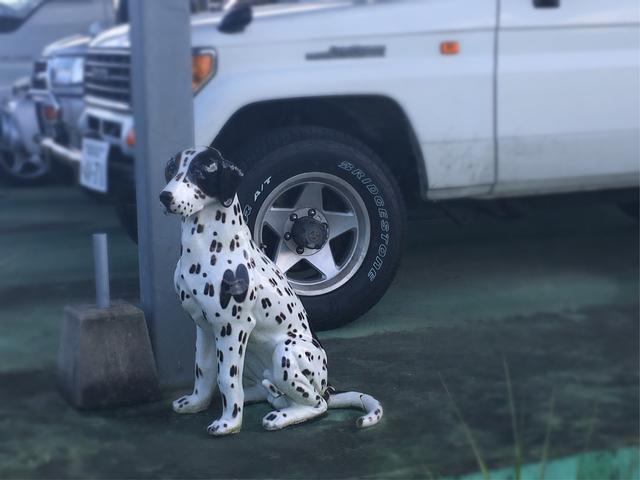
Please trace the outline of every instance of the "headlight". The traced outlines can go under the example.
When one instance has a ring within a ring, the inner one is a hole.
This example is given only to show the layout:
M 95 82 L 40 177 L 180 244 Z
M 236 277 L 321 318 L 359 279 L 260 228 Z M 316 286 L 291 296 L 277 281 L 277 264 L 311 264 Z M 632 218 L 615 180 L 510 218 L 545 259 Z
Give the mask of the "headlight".
M 78 85 L 83 82 L 83 71 L 84 57 L 55 57 L 49 61 L 49 71 L 52 84 L 60 86 Z
M 216 58 L 215 53 L 211 50 L 194 50 L 192 54 L 192 88 L 194 93 L 200 90 L 208 81 L 211 78 L 215 75 L 216 69 Z

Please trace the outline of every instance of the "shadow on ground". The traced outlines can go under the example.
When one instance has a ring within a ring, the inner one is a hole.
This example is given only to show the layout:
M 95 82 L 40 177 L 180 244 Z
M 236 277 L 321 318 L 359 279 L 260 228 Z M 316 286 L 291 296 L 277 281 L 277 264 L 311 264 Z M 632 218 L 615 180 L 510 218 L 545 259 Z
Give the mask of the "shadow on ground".
M 4 207 L 0 214 L 0 241 L 4 252 L 0 284 L 0 477 L 79 477 L 96 478 L 133 477 L 338 478 L 351 477 L 408 478 L 461 474 L 478 468 L 439 377 L 441 373 L 491 468 L 513 463 L 513 438 L 502 359 L 509 364 L 518 419 L 525 447 L 524 461 L 539 460 L 547 426 L 551 424 L 551 458 L 583 452 L 590 428 L 594 429 L 587 448 L 609 449 L 638 443 L 638 227 L 611 207 L 541 201 L 516 205 L 523 214 L 505 218 L 491 212 L 463 209 L 430 214 L 413 222 L 404 263 L 391 290 L 377 307 L 349 327 L 321 335 L 330 359 L 331 381 L 340 389 L 359 389 L 382 399 L 386 416 L 378 427 L 362 431 L 355 429 L 355 411 L 333 411 L 317 421 L 280 432 L 263 432 L 259 422 L 269 409 L 263 405 L 247 406 L 242 433 L 222 440 L 208 437 L 204 430 L 219 409 L 217 402 L 209 411 L 189 416 L 174 415 L 169 409 L 170 391 L 164 400 L 151 405 L 100 412 L 78 412 L 68 407 L 55 391 L 55 357 L 59 324 L 64 303 L 84 302 L 92 296 L 90 233 L 97 229 L 110 232 L 113 288 L 119 296 L 136 298 L 136 250 L 120 231 L 108 207 L 61 188 L 2 191 Z M 548 415 L 552 391 L 556 398 L 555 414 Z

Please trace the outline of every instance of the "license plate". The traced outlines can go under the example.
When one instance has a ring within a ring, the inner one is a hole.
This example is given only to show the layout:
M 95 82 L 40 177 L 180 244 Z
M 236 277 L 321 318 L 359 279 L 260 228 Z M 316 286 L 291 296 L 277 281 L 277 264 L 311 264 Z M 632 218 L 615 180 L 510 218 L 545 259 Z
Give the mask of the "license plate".
M 107 179 L 107 167 L 109 148 L 109 143 L 102 141 L 89 138 L 83 138 L 82 143 L 82 159 L 80 167 L 80 184 L 85 187 L 94 191 L 106 193 L 108 188 Z

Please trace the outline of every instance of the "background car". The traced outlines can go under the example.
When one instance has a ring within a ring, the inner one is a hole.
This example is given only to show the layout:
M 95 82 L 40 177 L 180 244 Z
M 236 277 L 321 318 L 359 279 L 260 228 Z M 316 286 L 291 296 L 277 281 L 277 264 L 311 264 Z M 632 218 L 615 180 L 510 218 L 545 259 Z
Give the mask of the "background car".
M 51 44 L 44 50 L 42 58 L 37 62 L 38 67 L 44 72 L 42 80 L 34 79 L 32 93 L 37 100 L 38 117 L 42 131 L 41 146 L 43 155 L 53 166 L 59 177 L 74 179 L 77 174 L 80 157 L 81 136 L 79 126 L 79 120 L 84 107 L 83 93 L 84 57 L 91 37 L 83 35 L 74 35 Z
M 7 183 L 18 185 L 29 185 L 40 181 L 49 173 L 49 164 L 40 154 L 39 140 L 40 130 L 36 110 L 36 104 L 30 93 L 31 78 L 26 77 L 16 81 L 13 86 L 10 97 L 4 100 L 0 109 L 0 179 Z

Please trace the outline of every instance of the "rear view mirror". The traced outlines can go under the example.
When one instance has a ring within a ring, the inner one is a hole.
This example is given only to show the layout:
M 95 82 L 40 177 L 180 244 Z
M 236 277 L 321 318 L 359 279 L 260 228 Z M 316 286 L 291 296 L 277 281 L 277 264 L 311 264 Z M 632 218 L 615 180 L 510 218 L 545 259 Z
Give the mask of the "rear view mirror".
M 0 0 L 0 34 L 5 33 L 11 33 L 15 31 L 36 11 L 47 0 Z

